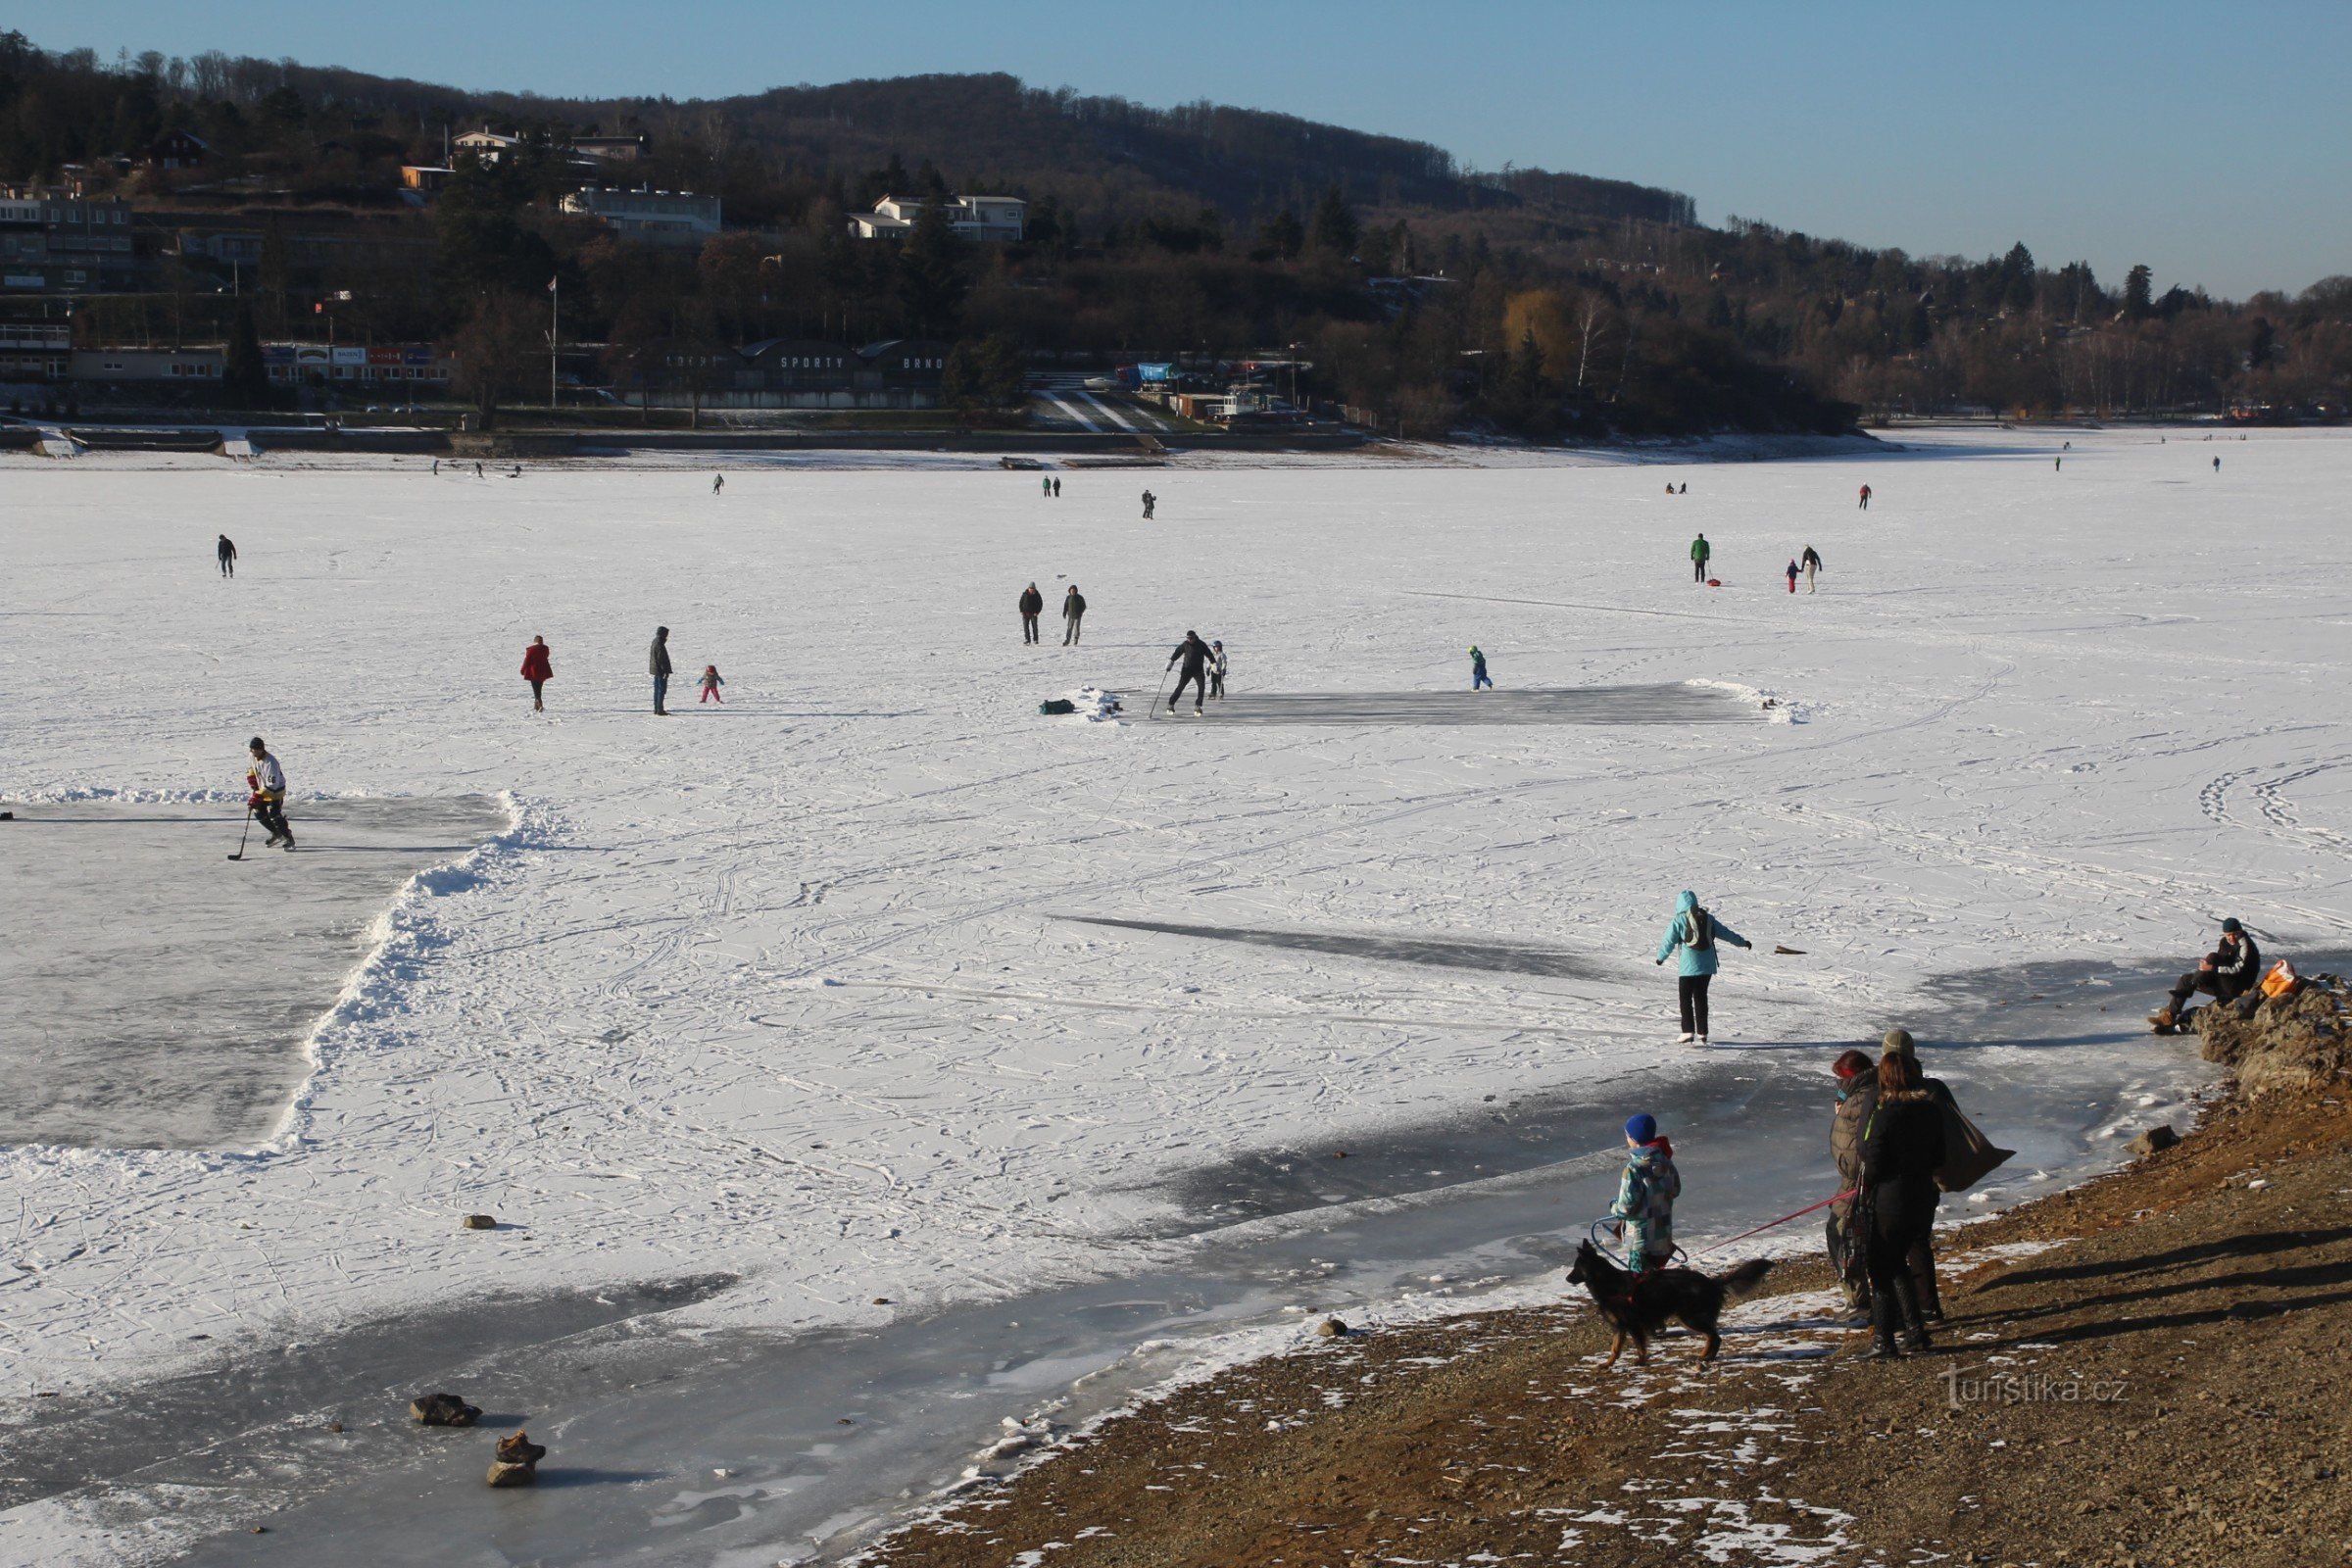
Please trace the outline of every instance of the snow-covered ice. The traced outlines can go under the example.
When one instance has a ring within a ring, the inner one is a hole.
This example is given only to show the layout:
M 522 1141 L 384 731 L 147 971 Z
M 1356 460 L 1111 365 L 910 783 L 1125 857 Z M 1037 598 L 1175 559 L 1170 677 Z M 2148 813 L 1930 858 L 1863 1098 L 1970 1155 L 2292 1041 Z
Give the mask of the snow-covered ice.
M 518 480 L 429 475 L 426 465 L 0 458 L 9 638 L 0 647 L 0 794 L 15 802 L 233 798 L 257 728 L 294 774 L 297 815 L 335 798 L 511 796 L 514 822 L 454 870 L 410 881 L 308 1042 L 316 1060 L 274 1140 L 212 1151 L 9 1148 L 0 1177 L 15 1203 L 1 1354 L 17 1391 L 88 1391 L 483 1293 L 728 1273 L 744 1280 L 688 1310 L 703 1325 L 855 1329 L 906 1311 L 1133 1270 L 1200 1217 L 1179 1200 L 1190 1172 L 1476 1112 L 1489 1096 L 1601 1085 L 1628 1073 L 1799 1072 L 1899 1021 L 1965 1095 L 1973 1073 L 2100 1083 L 2178 1100 L 2195 1077 L 2184 1050 L 2144 1040 L 2148 978 L 2192 957 L 2230 912 L 2285 955 L 2346 947 L 2352 771 L 2345 767 L 2352 439 L 2280 432 L 2215 449 L 2178 432 L 2077 433 L 2063 473 L 2034 431 L 1923 437 L 1906 454 L 1690 467 L 1689 495 L 1660 495 L 1654 466 L 1175 465 L 1151 474 L 1159 520 L 1134 520 L 1135 474 L 1072 471 L 1054 503 L 1027 475 L 938 462 L 870 469 L 729 462 L 725 494 L 678 465 L 533 466 Z M 1187 626 L 1227 643 L 1236 698 L 1414 693 L 1462 704 L 1475 641 L 1504 692 L 1674 688 L 1735 723 L 1146 722 L 1139 710 Z M 1674 1048 L 1671 984 L 1647 960 L 1684 886 L 1758 944 L 1725 956 L 1711 1057 Z M 1023 647 L 1014 597 L 1083 581 L 1089 642 Z M 1037 704 L 1082 686 L 1123 695 L 1120 722 L 1045 719 Z M 655 624 L 673 627 L 673 718 L 652 716 L 644 659 Z M 515 666 L 534 632 L 555 649 L 547 713 L 533 714 Z M 2005 1004 L 2001 1052 L 1947 1050 L 1985 1018 L 1952 977 Z M 1777 572 L 1806 543 L 1827 559 L 1819 594 L 1788 594 Z M 1724 588 L 1691 585 L 1685 547 L 1703 527 Z M 227 867 L 208 840 L 196 870 L 292 876 L 300 857 Z M 211 540 L 225 529 L 244 552 L 235 583 L 213 575 Z M 697 708 L 692 677 L 715 662 L 727 706 Z M 1677 1229 L 1714 1231 L 1696 1182 Z

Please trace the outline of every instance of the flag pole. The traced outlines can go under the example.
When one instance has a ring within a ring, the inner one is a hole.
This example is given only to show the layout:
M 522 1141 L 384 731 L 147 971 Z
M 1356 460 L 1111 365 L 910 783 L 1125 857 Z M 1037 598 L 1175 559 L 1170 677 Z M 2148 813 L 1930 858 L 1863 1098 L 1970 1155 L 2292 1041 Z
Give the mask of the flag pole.
M 556 413 L 559 405 L 558 390 L 558 351 L 560 332 L 560 275 L 551 277 L 549 288 L 551 300 L 550 358 L 550 413 Z

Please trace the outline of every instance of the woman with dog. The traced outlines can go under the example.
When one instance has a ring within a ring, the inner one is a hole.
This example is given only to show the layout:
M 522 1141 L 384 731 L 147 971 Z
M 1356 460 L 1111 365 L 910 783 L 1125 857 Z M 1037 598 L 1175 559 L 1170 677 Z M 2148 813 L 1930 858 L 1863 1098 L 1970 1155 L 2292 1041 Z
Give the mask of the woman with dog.
M 1867 1120 L 1862 1141 L 1863 1192 L 1857 1205 L 1857 1219 L 1866 1214 L 1868 1223 L 1858 1226 L 1871 1289 L 1874 1341 L 1871 1356 L 1876 1359 L 1898 1355 L 1895 1337 L 1899 1317 L 1904 1348 L 1915 1352 L 1933 1349 L 1923 1319 L 1921 1297 L 1910 1271 L 1910 1253 L 1927 1241 L 1940 1196 L 1935 1174 L 1945 1158 L 1943 1107 L 1926 1087 L 1916 1055 L 1890 1051 L 1882 1057 L 1877 1070 L 1878 1100 Z

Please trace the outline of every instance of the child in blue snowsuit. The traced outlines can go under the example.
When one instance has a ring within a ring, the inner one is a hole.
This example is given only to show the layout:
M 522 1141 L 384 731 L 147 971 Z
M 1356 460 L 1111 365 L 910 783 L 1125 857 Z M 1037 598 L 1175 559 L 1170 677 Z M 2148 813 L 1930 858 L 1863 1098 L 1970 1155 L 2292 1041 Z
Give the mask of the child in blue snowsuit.
M 1474 645 L 1470 648 L 1470 654 L 1473 663 L 1473 691 L 1483 688 L 1493 689 L 1493 683 L 1488 673 L 1486 657 L 1478 647 Z
M 1641 1112 L 1627 1120 L 1624 1133 L 1631 1152 L 1610 1213 L 1619 1219 L 1629 1268 L 1638 1273 L 1670 1266 L 1675 1247 L 1672 1231 L 1672 1206 L 1680 1192 L 1679 1174 L 1673 1164 L 1671 1143 L 1658 1134 L 1654 1116 Z

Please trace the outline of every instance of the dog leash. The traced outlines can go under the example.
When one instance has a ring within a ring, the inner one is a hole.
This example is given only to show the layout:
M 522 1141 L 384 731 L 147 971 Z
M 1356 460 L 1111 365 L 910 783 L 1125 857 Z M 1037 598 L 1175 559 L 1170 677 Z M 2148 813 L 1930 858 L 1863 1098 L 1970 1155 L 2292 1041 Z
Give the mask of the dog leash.
M 1862 1190 L 1858 1186 L 1775 1219 L 1700 1250 L 1693 1257 L 1700 1256 L 1823 1208 L 1858 1194 Z

